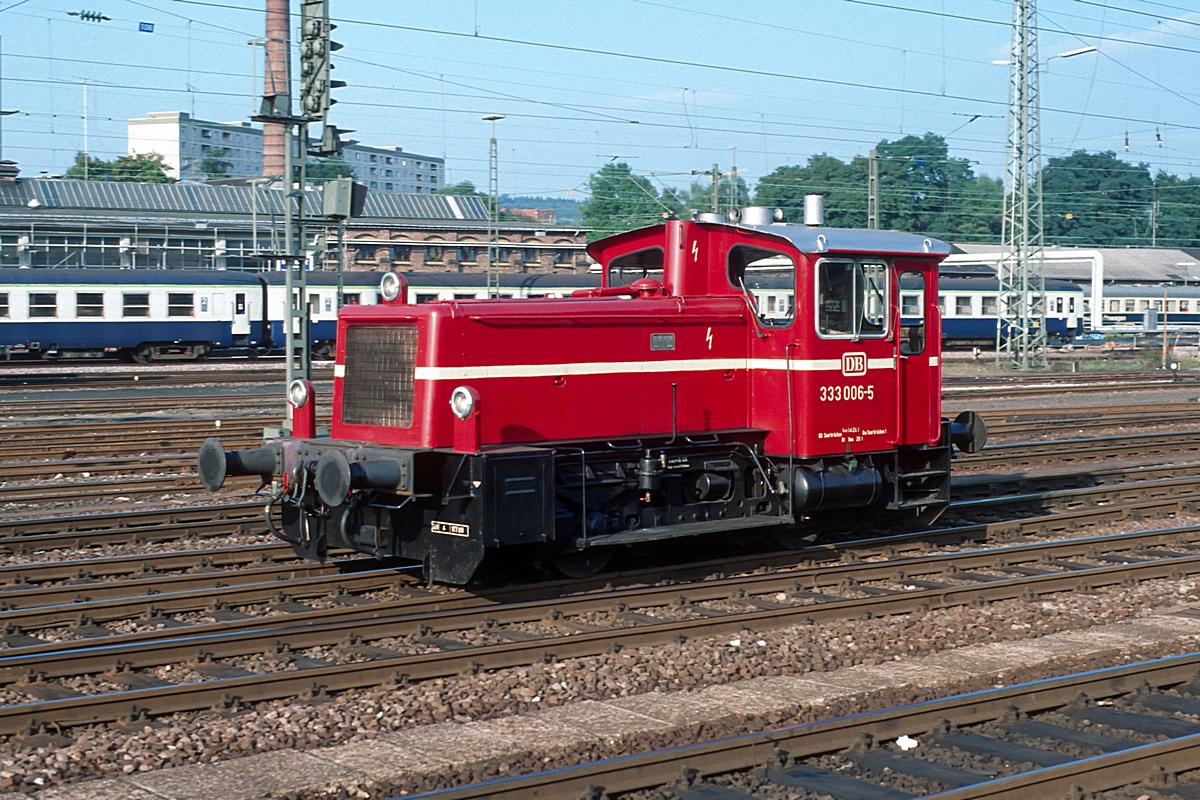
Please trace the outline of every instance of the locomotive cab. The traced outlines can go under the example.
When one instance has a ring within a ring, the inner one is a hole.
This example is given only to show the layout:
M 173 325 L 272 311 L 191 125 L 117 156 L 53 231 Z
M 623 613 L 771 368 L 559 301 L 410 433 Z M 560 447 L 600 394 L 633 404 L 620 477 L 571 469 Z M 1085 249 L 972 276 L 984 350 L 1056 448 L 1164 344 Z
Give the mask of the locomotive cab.
M 503 550 L 553 562 L 567 574 L 583 574 L 603 565 L 615 547 L 672 539 L 768 530 L 787 545 L 885 516 L 923 525 L 939 515 L 949 501 L 951 444 L 973 452 L 987 436 L 981 420 L 968 412 L 953 424 L 941 419 L 937 265 L 950 249 L 941 241 L 908 234 L 773 223 L 761 210 L 747 209 L 741 223 L 672 221 L 600 240 L 588 248 L 603 270 L 603 285 L 560 299 L 440 301 L 412 307 L 387 296 L 381 305 L 344 308 L 339 317 L 331 437 L 271 439 L 255 450 L 227 453 L 212 439 L 200 451 L 200 477 L 213 490 L 227 474 L 262 474 L 284 519 L 278 534 L 304 556 L 321 559 L 333 547 L 420 560 L 430 580 L 464 584 L 490 553 Z M 920 302 L 901 308 L 901 286 Z

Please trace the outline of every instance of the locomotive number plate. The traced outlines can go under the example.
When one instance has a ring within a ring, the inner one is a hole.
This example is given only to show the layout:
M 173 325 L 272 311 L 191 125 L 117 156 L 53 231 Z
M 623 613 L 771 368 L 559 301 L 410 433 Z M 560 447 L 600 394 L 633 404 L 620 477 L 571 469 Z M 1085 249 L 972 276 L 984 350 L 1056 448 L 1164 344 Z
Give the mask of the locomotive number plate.
M 431 533 L 462 537 L 470 537 L 470 526 L 466 524 L 436 520 L 431 521 Z
M 874 400 L 874 385 L 833 385 L 819 387 L 820 400 L 828 402 L 865 400 Z

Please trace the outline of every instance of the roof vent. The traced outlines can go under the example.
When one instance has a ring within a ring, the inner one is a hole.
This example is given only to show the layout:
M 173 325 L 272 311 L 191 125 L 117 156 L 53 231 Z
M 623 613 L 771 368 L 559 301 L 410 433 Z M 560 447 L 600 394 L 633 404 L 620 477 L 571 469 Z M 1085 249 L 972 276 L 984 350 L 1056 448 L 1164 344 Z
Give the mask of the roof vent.
M 777 215 L 781 216 L 778 209 L 774 209 L 761 206 L 749 206 L 741 209 L 741 224 L 749 226 L 764 226 L 776 221 Z
M 719 213 L 705 212 L 704 213 L 700 213 L 695 216 L 695 221 L 702 223 L 725 223 L 725 219 L 723 215 Z
M 804 201 L 804 224 L 811 227 L 822 226 L 824 223 L 824 209 L 823 196 L 816 194 L 810 194 L 805 196 Z

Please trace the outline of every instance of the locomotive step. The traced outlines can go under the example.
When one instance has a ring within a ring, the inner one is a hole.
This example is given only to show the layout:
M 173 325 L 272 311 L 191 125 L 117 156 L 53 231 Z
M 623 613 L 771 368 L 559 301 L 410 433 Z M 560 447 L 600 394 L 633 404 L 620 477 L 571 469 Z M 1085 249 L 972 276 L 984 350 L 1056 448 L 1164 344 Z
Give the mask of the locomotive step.
M 898 473 L 896 476 L 899 480 L 920 479 L 930 477 L 949 477 L 951 472 L 943 470 L 927 470 L 923 471 Z
M 636 529 L 614 534 L 591 536 L 579 543 L 580 547 L 609 546 L 649 542 L 666 539 L 753 528 L 794 524 L 794 517 L 786 516 L 758 517 L 710 520 L 698 522 L 673 524 L 668 526 Z

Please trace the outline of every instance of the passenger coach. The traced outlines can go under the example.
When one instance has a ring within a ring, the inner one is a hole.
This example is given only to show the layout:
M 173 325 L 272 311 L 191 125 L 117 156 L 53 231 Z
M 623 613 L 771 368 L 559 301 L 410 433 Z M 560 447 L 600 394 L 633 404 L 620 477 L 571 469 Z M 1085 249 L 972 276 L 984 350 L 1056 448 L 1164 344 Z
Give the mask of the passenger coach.
M 159 359 L 199 359 L 215 348 L 257 348 L 268 344 L 263 318 L 267 285 L 253 274 L 221 271 L 58 269 L 0 269 L 0 347 L 6 357 L 26 353 L 49 358 L 78 358 L 120 354 L 141 362 Z
M 999 321 L 998 316 L 999 281 L 993 278 L 972 278 L 941 276 L 938 283 L 938 306 L 942 316 L 942 334 L 944 342 L 962 345 L 974 344 L 995 346 Z M 1046 284 L 1046 329 L 1050 341 L 1066 342 L 1083 333 L 1086 315 L 1084 304 L 1086 296 L 1082 288 L 1066 281 L 1048 280 Z M 913 285 L 901 285 L 901 314 L 907 319 L 923 301 L 920 287 Z

